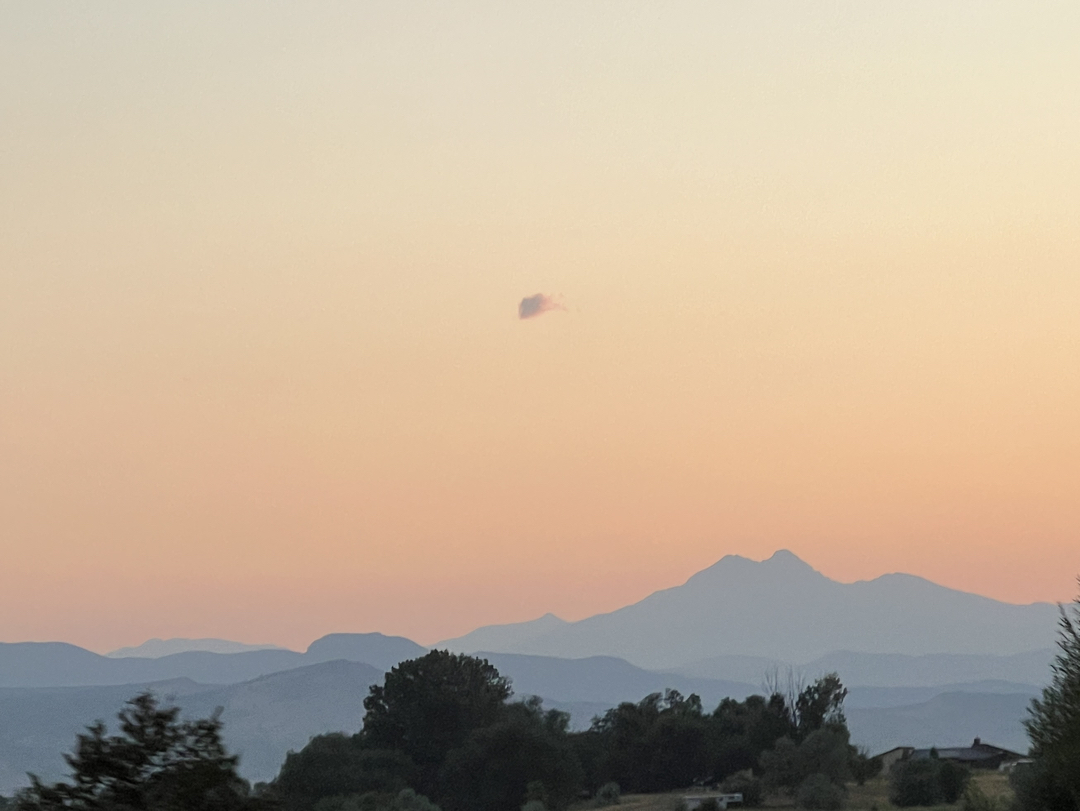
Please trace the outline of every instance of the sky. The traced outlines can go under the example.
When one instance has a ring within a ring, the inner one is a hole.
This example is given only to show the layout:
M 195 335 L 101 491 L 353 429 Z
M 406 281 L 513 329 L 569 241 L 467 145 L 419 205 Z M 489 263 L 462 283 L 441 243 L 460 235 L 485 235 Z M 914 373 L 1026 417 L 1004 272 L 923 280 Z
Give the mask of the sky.
M 102 651 L 154 637 L 221 637 L 302 647 L 327 632 L 382 631 L 432 643 L 484 624 L 609 611 L 683 580 L 728 553 L 760 559 L 787 547 L 830 577 L 849 582 L 899 570 L 1010 602 L 1071 600 L 1080 562 L 1080 3 L 1067 2 L 551 2 L 69 3 L 32 1 L 0 6 L 0 641 L 64 640 Z

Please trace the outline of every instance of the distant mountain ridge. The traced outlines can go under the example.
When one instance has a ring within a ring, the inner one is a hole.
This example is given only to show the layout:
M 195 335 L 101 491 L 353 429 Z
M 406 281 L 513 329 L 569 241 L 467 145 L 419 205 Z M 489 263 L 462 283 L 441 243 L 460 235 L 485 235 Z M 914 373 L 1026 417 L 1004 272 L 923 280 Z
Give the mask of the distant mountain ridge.
M 708 711 L 722 698 L 765 692 L 768 675 L 808 680 L 835 670 L 850 689 L 847 712 L 853 741 L 876 751 L 900 745 L 962 745 L 975 736 L 1024 752 L 1022 723 L 1028 703 L 1048 679 L 1059 613 L 1053 604 L 1016 606 L 949 589 L 906 574 L 845 585 L 827 578 L 787 551 L 760 563 L 731 555 L 674 588 L 663 590 L 622 609 L 571 623 L 549 614 L 531 622 L 485 627 L 437 646 L 484 656 L 511 680 L 516 697 L 539 695 L 547 706 L 568 710 L 577 729 L 612 706 L 669 688 L 699 695 Z M 206 715 L 223 706 L 226 742 L 242 755 L 241 771 L 254 780 L 272 778 L 288 749 L 302 747 L 311 735 L 330 730 L 359 730 L 367 688 L 398 662 L 423 655 L 429 649 L 406 638 L 369 634 L 330 634 L 313 642 L 304 653 L 280 648 L 206 650 L 197 648 L 240 645 L 220 640 L 153 640 L 123 656 L 103 656 L 67 643 L 0 643 L 0 794 L 25 783 L 25 769 L 57 777 L 66 751 L 83 725 L 101 717 L 109 721 L 125 700 L 146 686 L 175 701 L 190 715 Z
M 281 649 L 258 650 L 235 653 L 215 653 L 203 651 L 188 651 L 155 658 L 137 657 L 111 658 L 65 643 L 0 643 L 0 687 L 68 687 L 101 686 L 157 682 L 172 679 L 187 678 L 203 684 L 233 684 L 266 675 L 333 660 L 361 662 L 384 671 L 403 660 L 423 655 L 428 649 L 408 639 L 370 633 L 366 634 L 332 634 L 313 642 L 305 653 Z
M 1042 684 L 1046 679 L 1055 650 L 1047 648 L 1005 656 L 978 654 L 928 654 L 916 656 L 902 654 L 864 653 L 849 651 L 834 651 L 809 662 L 798 664 L 760 657 L 738 656 L 720 656 L 676 668 L 670 671 L 692 677 L 744 681 L 759 684 L 764 674 L 775 673 L 783 675 L 790 671 L 805 678 L 815 678 L 828 672 L 839 672 L 848 686 L 875 687 L 938 687 L 951 684 L 992 680 L 1028 684 Z
M 49 688 L 0 688 L 0 795 L 27 784 L 26 771 L 32 771 L 47 779 L 58 779 L 66 770 L 62 757 L 84 726 L 100 718 L 115 729 L 115 713 L 135 694 L 148 688 L 168 702 L 178 704 L 187 717 L 205 717 L 221 707 L 225 742 L 241 757 L 240 772 L 253 781 L 272 779 L 289 749 L 300 749 L 312 735 L 333 731 L 356 732 L 362 727 L 363 701 L 371 685 L 380 682 L 384 671 L 363 663 L 336 660 L 298 667 L 229 685 L 206 685 L 184 678 L 119 685 Z M 945 691 L 928 688 L 854 688 L 847 707 L 854 742 L 877 751 L 896 745 L 951 745 L 980 734 L 987 740 L 1022 751 L 1024 707 L 1037 688 L 1007 683 L 954 685 Z M 756 691 L 749 685 L 645 671 L 618 659 L 602 657 L 568 660 L 510 654 L 490 654 L 490 660 L 512 681 L 516 700 L 539 694 L 546 706 L 570 712 L 574 729 L 586 729 L 592 718 L 623 701 L 637 702 L 647 694 L 669 688 L 701 695 L 706 711 L 711 711 L 723 696 L 739 698 Z
M 178 638 L 165 639 L 153 638 L 137 646 L 125 647 L 104 654 L 110 658 L 157 658 L 178 653 L 197 651 L 228 654 L 262 650 L 287 650 L 279 646 L 270 644 L 249 644 L 214 638 L 202 638 L 198 639 Z
M 761 563 L 731 554 L 688 579 L 683 585 L 659 591 L 630 606 L 570 623 L 548 615 L 532 622 L 486 627 L 437 645 L 463 652 L 482 650 L 572 658 L 601 655 L 615 656 L 647 669 L 673 669 L 713 657 L 733 654 L 792 662 L 809 662 L 831 651 L 918 656 L 930 654 L 1008 655 L 1052 647 L 1056 632 L 1057 608 L 1049 603 L 1014 605 L 947 588 L 912 575 L 894 574 L 848 584 L 829 579 L 789 551 L 781 550 Z

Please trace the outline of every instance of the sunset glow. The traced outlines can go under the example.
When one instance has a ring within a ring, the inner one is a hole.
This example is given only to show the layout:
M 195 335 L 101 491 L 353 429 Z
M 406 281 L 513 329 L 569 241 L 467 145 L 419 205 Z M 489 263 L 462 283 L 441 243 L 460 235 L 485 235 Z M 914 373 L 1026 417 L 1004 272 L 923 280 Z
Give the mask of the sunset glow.
M 965 2 L 786 4 L 393 3 L 11 5 L 0 13 L 0 613 L 3 641 L 62 639 L 101 651 L 159 636 L 211 636 L 300 647 L 326 632 L 379 630 L 429 644 L 485 624 L 610 611 L 684 579 L 730 552 L 760 559 L 786 547 L 829 576 L 849 582 L 900 570 L 1013 603 L 1071 599 L 1080 565 L 1080 4 Z

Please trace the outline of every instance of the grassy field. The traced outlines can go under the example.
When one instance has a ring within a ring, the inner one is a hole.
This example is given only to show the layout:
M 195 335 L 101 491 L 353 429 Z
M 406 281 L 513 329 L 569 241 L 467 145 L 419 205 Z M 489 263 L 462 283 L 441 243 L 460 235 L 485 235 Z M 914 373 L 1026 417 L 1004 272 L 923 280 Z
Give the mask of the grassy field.
M 849 784 L 845 807 L 850 811 L 891 811 L 896 808 L 888 801 L 888 778 L 878 777 L 861 786 Z M 690 789 L 666 794 L 624 795 L 619 806 L 609 809 L 609 811 L 676 811 L 683 796 L 695 792 Z M 973 774 L 973 783 L 987 796 L 995 799 L 1001 811 L 1007 811 L 1012 794 L 1007 776 L 996 772 Z M 763 806 L 767 809 L 795 808 L 793 798 L 769 798 Z M 957 811 L 962 803 L 938 806 L 929 809 L 917 809 L 914 811 Z M 575 806 L 574 811 L 583 811 L 592 807 L 589 802 Z

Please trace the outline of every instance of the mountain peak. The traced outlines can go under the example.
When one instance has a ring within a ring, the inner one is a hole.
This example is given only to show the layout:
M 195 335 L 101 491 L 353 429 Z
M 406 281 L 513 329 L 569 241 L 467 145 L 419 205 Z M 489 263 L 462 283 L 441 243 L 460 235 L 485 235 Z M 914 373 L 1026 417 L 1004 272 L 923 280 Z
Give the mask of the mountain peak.
M 773 553 L 773 555 L 761 562 L 764 564 L 775 566 L 783 566 L 789 568 L 797 568 L 815 571 L 811 566 L 789 550 L 785 549 L 779 549 Z
M 764 574 L 789 573 L 793 575 L 804 574 L 819 574 L 815 569 L 792 552 L 781 548 L 764 560 L 758 561 L 735 554 L 726 555 L 714 564 L 692 576 L 688 582 L 712 581 L 717 576 L 730 577 L 737 571 L 739 576 L 753 576 L 753 572 Z

